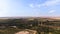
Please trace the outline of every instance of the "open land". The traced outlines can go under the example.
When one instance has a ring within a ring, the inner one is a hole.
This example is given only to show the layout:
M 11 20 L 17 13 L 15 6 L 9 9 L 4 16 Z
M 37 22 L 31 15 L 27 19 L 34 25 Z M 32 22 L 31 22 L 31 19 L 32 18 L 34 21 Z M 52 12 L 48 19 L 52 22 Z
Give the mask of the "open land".
M 4 17 L 6 18 L 0 18 L 0 34 L 60 34 L 60 18 L 55 18 L 57 17 L 51 18 L 52 17 L 47 18 L 39 17 L 35 17 L 23 18 L 14 18 L 10 17 L 12 18 L 8 18 Z

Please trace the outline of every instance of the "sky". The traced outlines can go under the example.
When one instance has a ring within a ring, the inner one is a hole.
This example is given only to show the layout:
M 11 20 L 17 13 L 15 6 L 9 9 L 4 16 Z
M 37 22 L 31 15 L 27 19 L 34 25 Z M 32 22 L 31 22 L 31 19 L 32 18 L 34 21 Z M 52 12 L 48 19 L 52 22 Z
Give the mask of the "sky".
M 60 16 L 60 0 L 0 0 L 0 17 L 11 17 L 9 16 L 13 17 L 11 16 L 18 16 L 16 17 L 21 16 L 32 16 L 36 17 L 43 16 Z

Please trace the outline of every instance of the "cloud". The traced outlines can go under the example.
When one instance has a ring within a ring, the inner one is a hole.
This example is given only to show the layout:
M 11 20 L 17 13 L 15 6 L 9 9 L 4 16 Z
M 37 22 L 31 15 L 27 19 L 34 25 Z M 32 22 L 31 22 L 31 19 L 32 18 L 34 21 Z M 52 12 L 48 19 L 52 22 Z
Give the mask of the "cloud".
M 39 4 L 29 4 L 29 7 L 33 8 L 37 8 L 35 7 L 39 8 L 42 6 Z
M 36 7 L 40 8 L 42 6 L 47 7 L 52 6 L 56 6 L 54 5 L 60 4 L 60 0 L 48 0 L 43 3 L 39 4 L 34 3 L 36 4 L 33 3 L 28 5 L 32 8 L 35 8 Z
M 8 15 L 7 12 L 8 14 L 8 5 L 7 0 L 0 0 L 0 17 L 2 17 Z
M 60 3 L 60 0 L 48 0 L 50 1 L 46 1 L 46 2 L 41 5 L 43 6 L 52 6 Z
M 40 4 L 36 6 L 39 8 L 42 6 Z
M 56 10 L 51 10 L 47 13 L 54 13 L 55 11 Z
M 32 8 L 34 8 L 34 4 L 30 4 L 28 5 Z
M 35 4 L 33 3 L 28 5 L 32 8 L 37 7 L 41 8 L 39 7 L 43 6 L 47 6 L 46 7 L 50 6 L 54 6 L 58 4 L 60 4 L 60 0 L 47 0 L 47 1 L 41 4 Z

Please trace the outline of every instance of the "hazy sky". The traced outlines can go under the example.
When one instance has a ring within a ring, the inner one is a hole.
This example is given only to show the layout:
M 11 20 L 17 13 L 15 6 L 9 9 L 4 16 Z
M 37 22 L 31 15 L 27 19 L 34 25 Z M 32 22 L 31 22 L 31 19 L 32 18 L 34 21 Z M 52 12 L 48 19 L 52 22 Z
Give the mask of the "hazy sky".
M 60 16 L 60 0 L 0 0 L 0 17 L 13 16 Z

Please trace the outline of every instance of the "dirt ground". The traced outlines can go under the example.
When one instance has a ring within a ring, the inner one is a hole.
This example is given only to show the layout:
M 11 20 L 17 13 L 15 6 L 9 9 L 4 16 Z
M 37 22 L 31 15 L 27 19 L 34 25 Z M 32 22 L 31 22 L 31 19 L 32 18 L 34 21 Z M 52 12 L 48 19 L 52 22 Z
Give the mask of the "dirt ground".
M 29 32 L 27 31 L 23 31 L 15 33 L 16 34 L 29 34 Z

